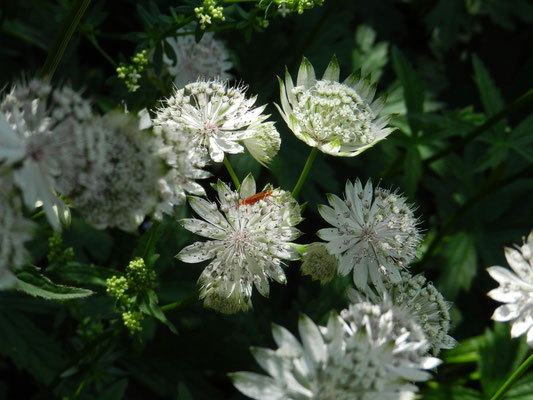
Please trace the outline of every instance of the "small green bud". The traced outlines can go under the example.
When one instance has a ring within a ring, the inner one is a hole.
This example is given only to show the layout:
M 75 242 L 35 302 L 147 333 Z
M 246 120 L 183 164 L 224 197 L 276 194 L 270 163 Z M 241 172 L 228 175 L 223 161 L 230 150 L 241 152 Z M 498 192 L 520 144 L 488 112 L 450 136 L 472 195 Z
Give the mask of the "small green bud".
M 141 324 L 144 318 L 142 312 L 138 311 L 127 311 L 122 314 L 122 317 L 124 325 L 129 331 L 131 335 L 135 334 L 137 332 L 141 332 L 142 328 Z
M 107 279 L 106 282 L 107 289 L 106 290 L 107 294 L 114 298 L 115 300 L 119 301 L 125 297 L 125 293 L 128 289 L 128 283 L 126 278 L 122 276 L 120 277 L 114 276 Z
M 74 252 L 73 247 L 69 247 L 63 250 L 63 242 L 60 233 L 54 233 L 49 239 L 49 252 L 47 256 L 49 263 L 56 263 L 61 265 L 65 265 L 73 260 Z
M 156 277 L 155 271 L 151 270 L 147 268 L 143 259 L 139 257 L 137 257 L 129 263 L 129 264 L 126 268 L 126 275 L 128 283 L 129 288 L 136 292 L 143 292 L 152 287 L 155 281 Z
M 212 23 L 212 19 L 217 19 L 221 21 L 225 21 L 225 17 L 223 15 L 223 7 L 216 7 L 216 0 L 204 0 L 201 7 L 196 7 L 194 10 L 196 16 L 199 21 L 201 29 L 206 29 L 206 26 Z

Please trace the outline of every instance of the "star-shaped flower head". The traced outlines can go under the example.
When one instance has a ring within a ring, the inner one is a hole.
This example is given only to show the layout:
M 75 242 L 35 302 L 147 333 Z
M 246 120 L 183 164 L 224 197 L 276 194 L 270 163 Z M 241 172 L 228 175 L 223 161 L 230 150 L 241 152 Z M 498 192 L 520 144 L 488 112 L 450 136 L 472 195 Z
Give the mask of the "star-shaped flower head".
M 505 248 L 505 256 L 508 263 L 512 270 L 498 266 L 494 266 L 487 268 L 488 273 L 501 285 L 497 288 L 492 290 L 487 295 L 499 302 L 506 303 L 496 309 L 492 317 L 495 321 L 512 321 L 511 336 L 516 337 L 520 336 L 527 332 L 527 342 L 530 347 L 533 347 L 533 230 L 529 235 L 526 242 L 520 247 L 512 248 Z
M 210 158 L 216 162 L 223 162 L 225 153 L 234 154 L 245 152 L 243 146 L 249 146 L 249 139 L 257 138 L 251 143 L 256 146 L 258 141 L 267 145 L 269 149 L 263 150 L 258 157 L 256 149 L 249 151 L 261 163 L 269 162 L 272 156 L 276 154 L 279 148 L 279 134 L 271 123 L 266 126 L 264 122 L 269 116 L 262 114 L 265 106 L 253 107 L 257 97 L 246 98 L 244 87 L 230 87 L 226 82 L 216 80 L 201 80 L 187 85 L 182 89 L 176 89 L 173 96 L 163 102 L 163 106 L 156 110 L 156 117 L 153 124 L 166 127 L 173 133 L 166 136 L 166 145 L 173 146 L 178 135 L 189 134 L 189 138 L 198 152 L 208 150 Z M 278 139 L 272 140 L 272 135 Z
M 146 215 L 152 212 L 158 201 L 159 182 L 165 172 L 163 159 L 159 157 L 155 143 L 149 131 L 140 131 L 137 119 L 131 115 L 118 112 L 111 112 L 103 117 L 96 118 L 79 129 L 70 133 L 77 146 L 69 151 L 76 151 L 78 161 L 74 164 L 62 166 L 63 178 L 59 183 L 62 191 L 71 201 L 72 205 L 86 220 L 97 228 L 116 227 L 128 231 L 136 229 Z
M 340 316 L 332 312 L 326 327 L 317 327 L 310 318 L 302 315 L 299 322 L 300 343 L 288 330 L 273 324 L 273 337 L 279 348 L 275 350 L 263 348 L 251 348 L 255 359 L 270 376 L 247 372 L 238 372 L 230 375 L 236 388 L 253 399 L 262 400 L 398 400 L 413 399 L 418 388 L 410 382 L 428 380 L 431 375 L 425 371 L 438 365 L 441 360 L 426 356 L 428 344 L 421 329 L 409 316 L 398 309 L 364 303 L 360 303 L 342 311 Z
M 214 33 L 210 32 L 205 33 L 198 43 L 193 35 L 183 35 L 184 30 L 178 30 L 176 37 L 167 38 L 166 41 L 174 53 L 175 58 L 168 57 L 164 51 L 163 56 L 163 62 L 166 64 L 169 74 L 173 77 L 176 87 L 182 88 L 187 84 L 195 81 L 199 78 L 209 79 L 217 77 L 222 80 L 231 78 L 227 71 L 232 68 L 232 64 L 229 60 L 229 55 L 221 41 L 214 39 Z
M 211 240 L 195 243 L 182 249 L 177 256 L 182 262 L 195 263 L 213 259 L 198 278 L 201 288 L 200 297 L 205 299 L 204 305 L 224 313 L 234 313 L 251 307 L 250 300 L 253 286 L 266 298 L 269 293 L 269 280 L 273 279 L 281 284 L 286 282 L 282 260 L 296 260 L 300 255 L 291 242 L 300 236 L 300 231 L 294 227 L 302 220 L 298 203 L 286 191 L 268 188 L 256 195 L 256 184 L 251 174 L 244 179 L 239 192 L 233 191 L 224 183 L 219 181 L 215 188 L 218 193 L 219 205 L 195 196 L 189 196 L 189 203 L 193 209 L 204 220 L 193 218 L 179 220 L 185 229 Z
M 417 226 L 418 221 L 414 216 L 412 208 L 407 204 L 405 198 L 388 190 L 377 187 L 373 189 L 370 179 L 363 188 L 358 178 L 353 185 L 349 180 L 345 187 L 345 201 L 332 194 L 328 194 L 328 201 L 331 206 L 319 205 L 318 209 L 321 216 L 335 228 L 320 229 L 317 234 L 320 238 L 329 242 L 326 246 L 331 254 L 341 255 L 338 271 L 340 275 L 347 275 L 353 268 L 353 280 L 359 290 L 366 291 L 369 276 L 372 283 L 383 291 L 383 280 L 397 283 L 401 281 L 400 270 L 408 265 L 415 257 L 417 248 L 421 238 Z
M 0 103 L 0 169 L 9 168 L 15 184 L 21 190 L 25 204 L 30 210 L 42 204 L 49 222 L 55 229 L 59 229 L 59 219 L 68 218 L 68 209 L 56 193 L 56 179 L 63 173 L 58 165 L 62 158 L 65 163 L 76 160 L 73 153 L 61 151 L 71 144 L 68 137 L 59 138 L 58 131 L 72 131 L 92 117 L 91 105 L 76 92 L 67 86 L 54 89 L 47 83 L 37 80 L 17 84 L 4 97 Z
M 432 354 L 436 356 L 443 349 L 450 349 L 456 346 L 457 342 L 448 333 L 450 326 L 449 303 L 445 301 L 442 295 L 431 282 L 427 282 L 425 277 L 421 275 L 412 276 L 407 272 L 401 271 L 402 281 L 395 284 L 385 282 L 385 291 L 375 291 L 369 290 L 363 294 L 351 288 L 346 289 L 351 303 L 358 303 L 364 301 L 370 301 L 374 304 L 389 303 L 398 308 L 403 309 L 405 313 L 411 315 L 422 328 L 430 347 Z
M 24 243 L 30 239 L 35 224 L 23 216 L 19 197 L 15 195 L 10 177 L 0 177 L 0 290 L 12 287 L 15 284 L 16 280 L 11 270 L 23 266 L 28 256 Z
M 372 86 L 369 79 L 361 79 L 358 73 L 351 74 L 343 83 L 339 83 L 339 66 L 335 55 L 330 62 L 321 80 L 316 79 L 314 69 L 308 60 L 304 58 L 300 66 L 295 87 L 289 72 L 286 71 L 285 83 L 279 78 L 280 88 L 281 108 L 277 106 L 284 120 L 297 138 L 325 153 L 336 156 L 352 157 L 359 154 L 390 134 L 395 129 L 386 127 L 392 116 L 378 117 L 385 102 L 384 97 L 373 100 L 376 88 Z

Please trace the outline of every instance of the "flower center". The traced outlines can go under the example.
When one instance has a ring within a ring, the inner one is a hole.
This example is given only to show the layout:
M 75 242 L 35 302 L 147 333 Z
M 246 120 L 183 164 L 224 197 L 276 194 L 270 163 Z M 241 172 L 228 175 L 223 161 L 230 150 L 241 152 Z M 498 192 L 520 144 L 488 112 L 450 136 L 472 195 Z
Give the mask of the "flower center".
M 26 156 L 37 162 L 41 161 L 44 157 L 45 153 L 43 147 L 38 145 L 38 144 L 29 142 L 26 148 Z

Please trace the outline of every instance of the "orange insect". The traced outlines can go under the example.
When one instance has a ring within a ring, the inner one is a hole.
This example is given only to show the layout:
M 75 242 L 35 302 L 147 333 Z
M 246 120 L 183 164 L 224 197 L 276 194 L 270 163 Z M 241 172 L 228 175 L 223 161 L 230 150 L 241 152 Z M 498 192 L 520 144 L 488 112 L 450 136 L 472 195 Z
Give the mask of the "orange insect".
M 256 203 L 261 200 L 265 199 L 266 197 L 271 195 L 273 192 L 273 190 L 269 190 L 265 191 L 262 191 L 249 197 L 248 197 L 236 206 L 236 208 L 240 207 L 242 205 L 252 205 Z

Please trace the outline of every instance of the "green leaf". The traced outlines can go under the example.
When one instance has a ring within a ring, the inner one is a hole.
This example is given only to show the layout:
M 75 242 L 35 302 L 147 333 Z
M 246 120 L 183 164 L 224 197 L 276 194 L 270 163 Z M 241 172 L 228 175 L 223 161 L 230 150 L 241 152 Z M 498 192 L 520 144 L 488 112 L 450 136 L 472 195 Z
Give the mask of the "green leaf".
M 137 12 L 144 25 L 151 28 L 158 22 L 159 18 L 159 11 L 157 7 L 152 0 L 149 4 L 150 11 L 148 10 L 139 3 L 136 5 Z
M 495 322 L 493 331 L 487 330 L 485 334 L 485 339 L 484 343 L 480 348 L 480 360 L 479 364 L 481 376 L 481 384 L 484 392 L 487 397 L 492 396 L 518 367 L 524 359 L 528 351 L 528 346 L 523 337 L 518 339 L 511 339 L 509 324 Z
M 405 103 L 409 114 L 418 114 L 423 112 L 423 108 L 425 93 L 423 82 L 397 47 L 393 47 L 392 52 L 392 61 L 395 72 L 402 85 Z M 413 133 L 416 135 L 419 129 L 416 120 L 410 119 L 409 122 Z
M 158 305 L 158 301 L 157 296 L 153 290 L 149 290 L 140 297 L 141 301 L 139 307 L 142 312 L 155 318 L 164 324 L 169 328 L 172 333 L 177 334 L 177 330 L 173 324 L 168 320 L 163 312 Z
M 34 45 L 44 51 L 48 51 L 50 44 L 42 41 L 43 37 L 39 30 L 35 27 L 30 25 L 25 24 L 19 21 L 13 21 L 8 19 L 2 20 L 2 30 L 7 33 L 24 40 L 29 43 Z
M 404 169 L 405 173 L 404 176 L 406 188 L 406 193 L 409 199 L 413 199 L 422 173 L 422 169 L 421 156 L 418 147 L 413 144 L 407 148 L 407 152 L 404 164 Z
M 0 341 L 0 354 L 12 359 L 17 368 L 26 370 L 39 382 L 46 384 L 50 383 L 63 364 L 60 345 L 22 313 L 3 309 L 0 313 L 0 332 L 2 332 L 2 338 Z
M 528 400 L 533 398 L 533 372 L 524 376 L 509 389 L 505 396 L 505 400 Z
M 484 107 L 485 111 L 488 116 L 494 115 L 503 109 L 504 104 L 500 94 L 483 62 L 474 54 L 472 58 L 474 73 L 474 79 L 477 85 L 482 103 Z
M 192 394 L 182 382 L 179 382 L 178 384 L 177 395 L 177 400 L 193 400 Z
M 39 268 L 33 266 L 29 266 L 15 272 L 17 280 L 16 288 L 32 296 L 44 298 L 50 300 L 65 300 L 88 297 L 94 293 L 93 291 L 86 289 L 56 284 L 39 272 Z
M 51 273 L 53 278 L 62 282 L 65 282 L 84 285 L 92 285 L 102 287 L 106 287 L 106 279 L 110 278 L 115 275 L 119 275 L 123 273 L 116 270 L 100 267 L 93 265 L 87 265 L 75 262 L 72 262 L 66 265 L 53 265 L 47 268 L 47 273 Z
M 533 149 L 531 148 L 531 144 L 533 141 L 533 114 L 525 118 L 512 132 L 509 139 L 512 149 L 522 156 L 529 162 L 533 162 Z
M 483 398 L 482 394 L 477 391 L 472 389 L 459 386 L 448 386 L 440 385 L 436 388 L 432 388 L 423 392 L 423 399 L 426 400 L 482 400 Z
M 445 364 L 462 364 L 475 362 L 479 362 L 479 349 L 483 344 L 485 340 L 485 336 L 478 336 L 462 340 L 458 346 L 452 349 L 443 351 L 439 356 Z
M 101 393 L 99 394 L 98 399 L 103 400 L 119 400 L 123 399 L 128 385 L 128 379 L 121 379 L 113 384 Z
M 90 260 L 95 260 L 102 263 L 106 261 L 110 253 L 113 246 L 113 238 L 108 232 L 96 229 L 80 218 L 73 217 L 69 231 L 64 231 L 63 238 L 66 246 L 73 246 L 77 261 L 86 259 L 88 264 Z
M 383 69 L 388 61 L 388 43 L 384 42 L 380 42 L 374 45 L 376 33 L 371 26 L 362 24 L 358 27 L 355 36 L 356 46 L 352 53 L 352 69 L 357 70 L 361 69 L 363 75 L 372 74 L 372 82 L 378 81 Z
M 444 248 L 444 255 L 446 259 L 446 267 L 442 273 L 438 282 L 439 289 L 447 299 L 452 300 L 457 296 L 460 289 L 468 290 L 477 271 L 477 255 L 475 247 L 474 238 L 466 232 L 461 232 L 454 235 Z

